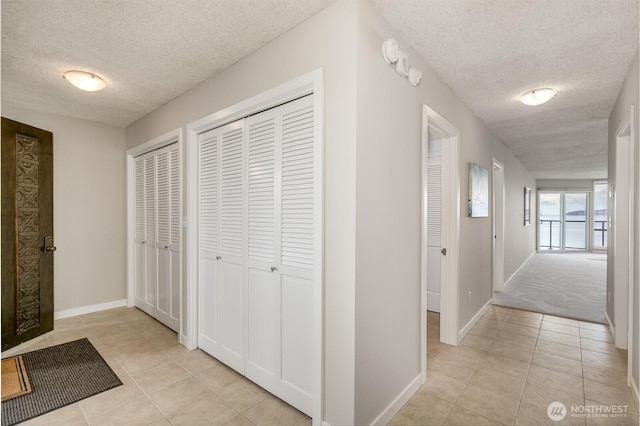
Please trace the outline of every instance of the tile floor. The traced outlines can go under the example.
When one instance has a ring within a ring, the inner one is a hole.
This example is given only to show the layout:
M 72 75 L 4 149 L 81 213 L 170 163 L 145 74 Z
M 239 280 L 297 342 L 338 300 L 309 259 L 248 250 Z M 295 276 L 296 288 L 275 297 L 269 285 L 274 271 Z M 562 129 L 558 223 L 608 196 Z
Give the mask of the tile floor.
M 421 387 L 388 425 L 552 425 L 639 425 L 638 408 L 630 390 L 626 385 L 627 351 L 615 349 L 606 326 L 519 310 L 492 306 L 457 347 L 449 346 L 439 342 L 439 314 L 428 312 L 427 383 Z M 550 402 L 561 401 L 570 411 L 572 406 L 628 405 L 627 416 L 616 418 L 591 418 L 566 416 L 561 422 L 554 422 L 546 414 Z
M 500 307 L 491 307 L 457 348 L 439 343 L 439 314 L 428 313 L 428 380 L 391 421 L 389 425 L 542 425 L 546 424 L 607 425 L 638 425 L 637 408 L 625 380 L 626 352 L 614 348 L 605 326 Z M 3 357 L 87 337 L 123 381 L 124 385 L 26 422 L 33 425 L 310 425 L 308 417 L 276 398 L 201 351 L 189 351 L 178 343 L 176 334 L 137 309 L 120 308 L 56 321 L 54 331 L 10 351 L 3 353 Z M 551 421 L 545 412 L 551 401 L 561 401 L 567 406 L 614 404 L 629 405 L 626 418 L 569 418 L 557 423 Z
M 190 351 L 180 344 L 175 333 L 136 308 L 119 308 L 56 321 L 54 331 L 2 354 L 3 357 L 87 337 L 124 383 L 123 385 L 23 423 L 25 425 L 67 426 L 82 425 L 212 425 L 311 425 L 308 417 L 270 394 L 202 351 Z

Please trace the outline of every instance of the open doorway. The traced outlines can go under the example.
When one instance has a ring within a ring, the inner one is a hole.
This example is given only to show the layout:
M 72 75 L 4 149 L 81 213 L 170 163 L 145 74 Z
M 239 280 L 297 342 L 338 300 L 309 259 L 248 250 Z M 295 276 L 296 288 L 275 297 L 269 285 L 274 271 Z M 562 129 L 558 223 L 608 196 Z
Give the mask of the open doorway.
M 493 179 L 493 197 L 492 201 L 493 207 L 493 221 L 492 225 L 493 231 L 492 254 L 492 284 L 494 292 L 504 290 L 504 250 L 505 190 L 504 165 L 494 158 L 493 163 L 492 175 Z
M 423 164 L 422 206 L 423 210 L 422 231 L 422 265 L 421 269 L 422 293 L 422 323 L 423 373 L 426 378 L 426 354 L 427 308 L 440 311 L 440 342 L 452 345 L 458 345 L 458 276 L 460 200 L 459 177 L 459 131 L 445 119 L 426 105 L 423 109 L 423 136 L 422 140 Z

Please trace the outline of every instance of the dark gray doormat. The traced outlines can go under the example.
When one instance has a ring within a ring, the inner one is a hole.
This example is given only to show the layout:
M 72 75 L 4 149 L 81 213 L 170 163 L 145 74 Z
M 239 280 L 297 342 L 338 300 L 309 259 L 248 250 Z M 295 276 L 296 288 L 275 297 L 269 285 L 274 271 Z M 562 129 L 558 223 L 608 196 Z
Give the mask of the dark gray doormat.
M 121 381 L 100 355 L 87 338 L 23 354 L 23 358 L 32 388 L 32 393 L 2 403 L 2 426 L 9 426 L 35 417 L 121 385 Z

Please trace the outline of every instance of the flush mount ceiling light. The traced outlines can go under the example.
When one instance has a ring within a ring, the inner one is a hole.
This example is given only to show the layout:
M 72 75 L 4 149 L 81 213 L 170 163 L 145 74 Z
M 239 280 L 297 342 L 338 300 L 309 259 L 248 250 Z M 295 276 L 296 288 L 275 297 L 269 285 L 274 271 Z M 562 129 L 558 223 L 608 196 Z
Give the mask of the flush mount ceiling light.
M 521 95 L 520 100 L 523 104 L 531 106 L 537 106 L 545 103 L 552 99 L 557 93 L 555 90 L 548 88 L 540 88 L 531 90 Z
M 92 92 L 102 90 L 106 85 L 105 81 L 101 78 L 95 74 L 83 71 L 74 70 L 70 70 L 63 73 L 63 78 L 76 87 L 82 90 Z

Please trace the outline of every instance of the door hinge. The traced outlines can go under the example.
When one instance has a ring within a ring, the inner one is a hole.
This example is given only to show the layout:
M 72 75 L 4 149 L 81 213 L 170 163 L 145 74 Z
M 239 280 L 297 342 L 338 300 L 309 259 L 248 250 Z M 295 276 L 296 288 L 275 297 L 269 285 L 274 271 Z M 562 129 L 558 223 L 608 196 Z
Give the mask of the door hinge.
M 442 248 L 441 250 L 441 254 L 443 255 L 447 255 L 447 250 L 446 248 Z

